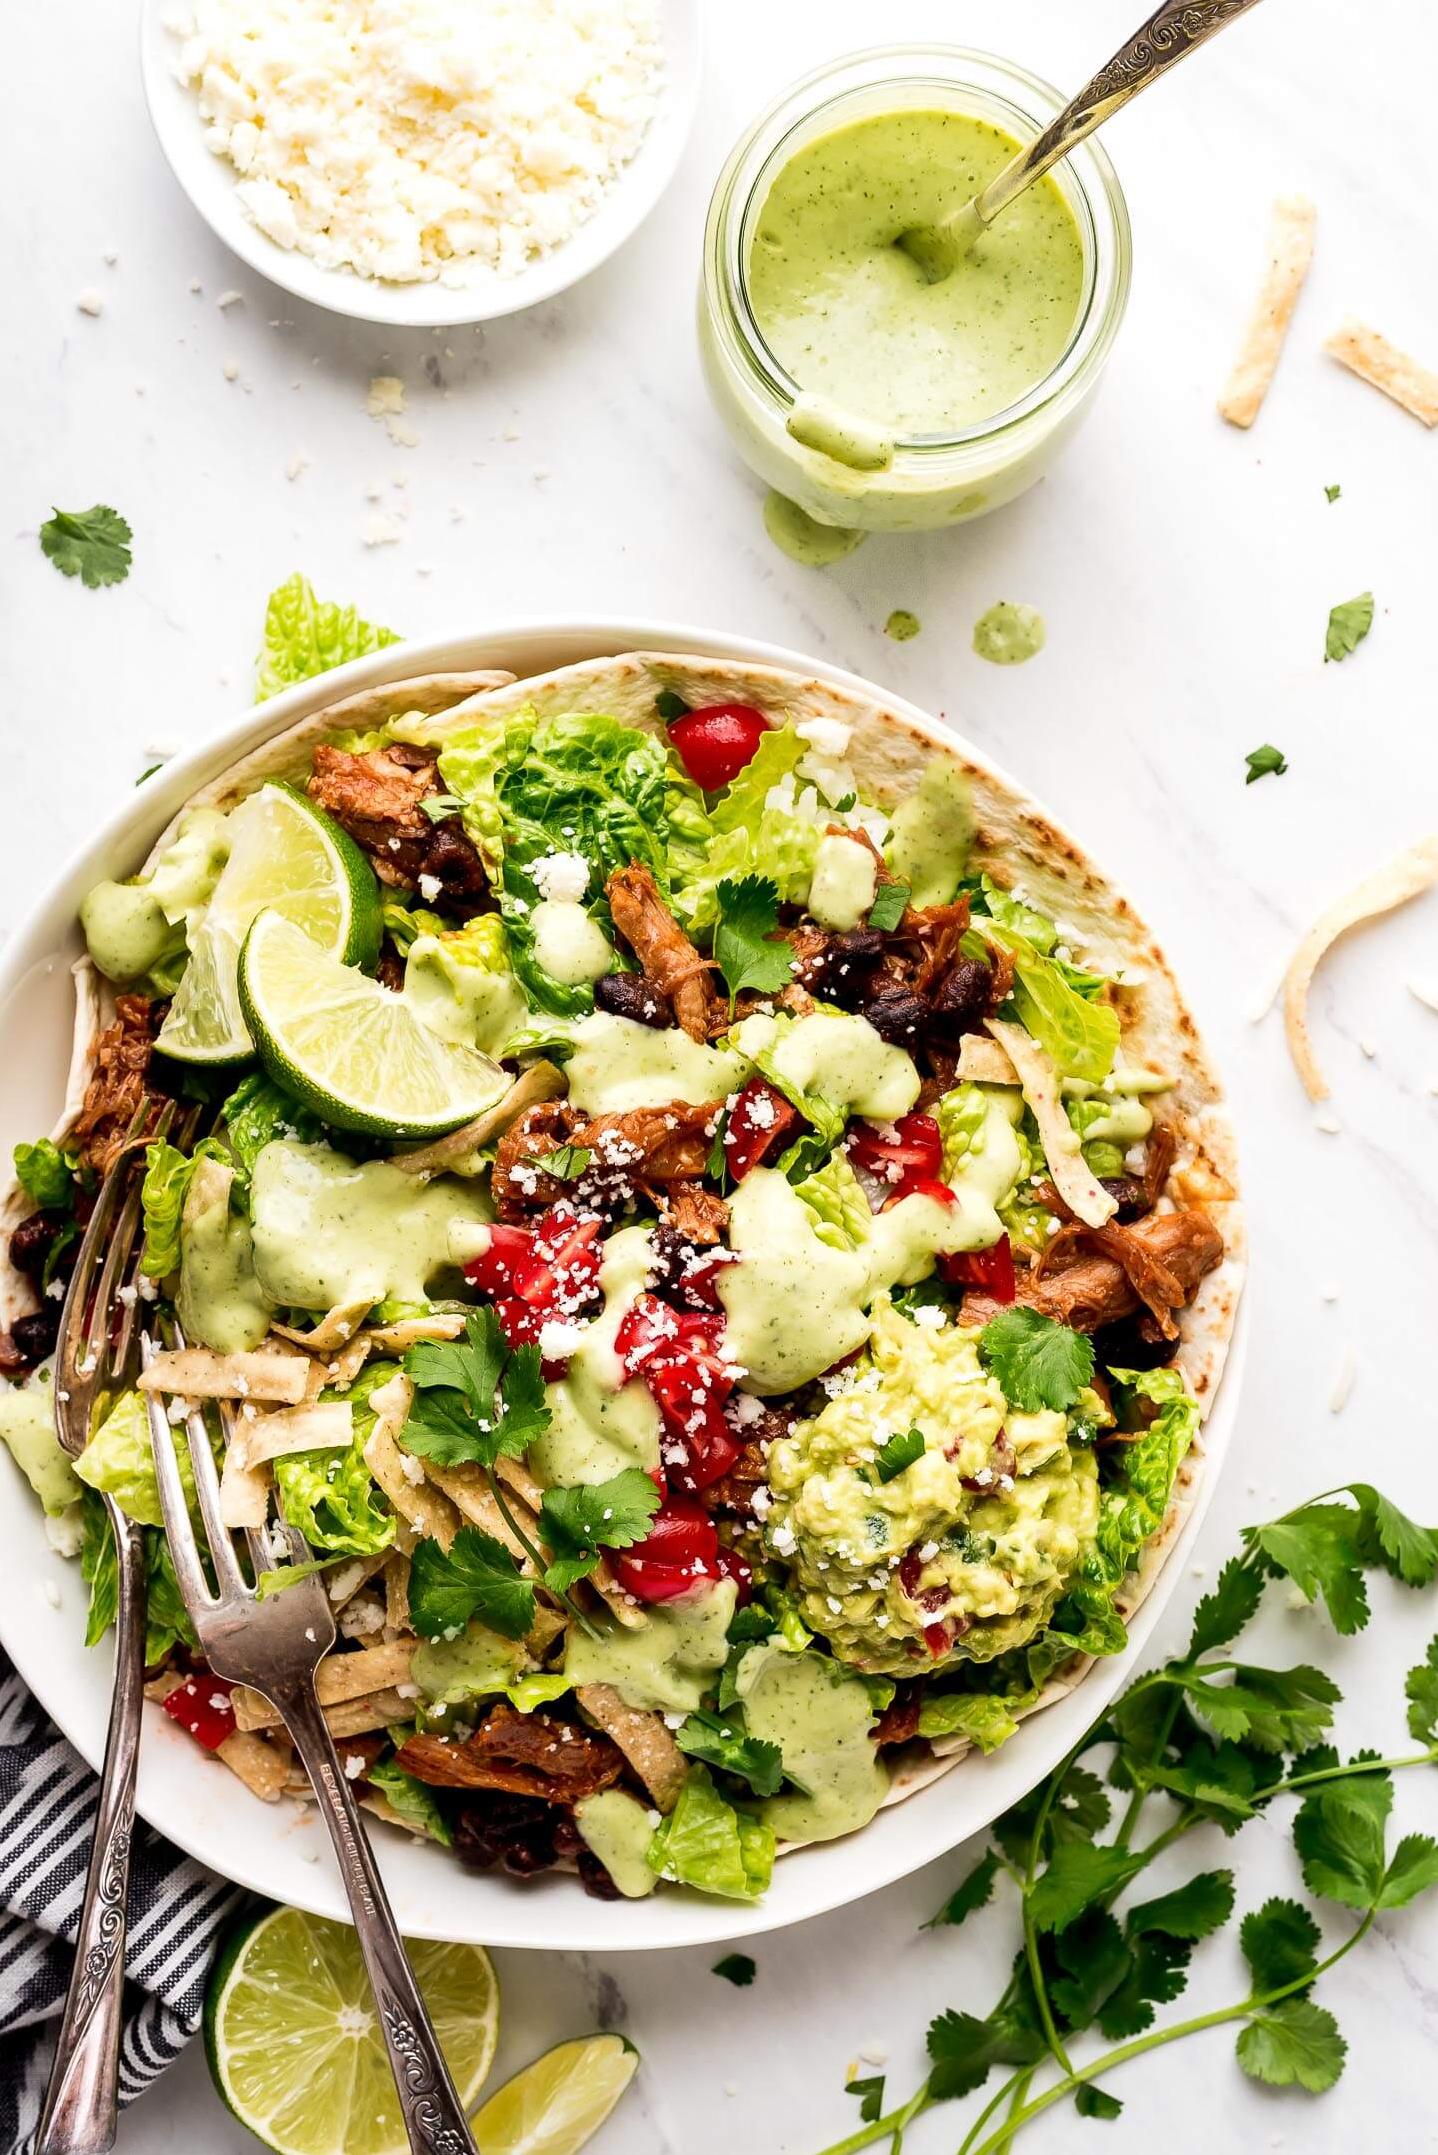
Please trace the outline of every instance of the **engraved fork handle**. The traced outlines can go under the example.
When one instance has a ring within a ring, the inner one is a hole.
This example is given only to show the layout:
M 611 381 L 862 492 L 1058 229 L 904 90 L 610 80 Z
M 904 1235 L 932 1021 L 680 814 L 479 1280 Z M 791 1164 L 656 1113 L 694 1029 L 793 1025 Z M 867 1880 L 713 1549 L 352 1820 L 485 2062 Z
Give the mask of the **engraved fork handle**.
M 477 2155 L 475 2143 L 418 1988 L 368 1840 L 360 1812 L 309 1679 L 300 1684 L 268 1693 L 285 1724 L 314 1787 L 338 1859 L 401 2102 L 405 2125 L 413 2155 Z
M 1017 155 L 978 196 L 972 206 L 981 226 L 986 226 L 1029 185 L 1150 84 L 1221 29 L 1256 4 L 1258 0 L 1166 0 L 1033 142 Z
M 71 1979 L 61 2020 L 57 2050 L 35 2146 L 35 2155 L 102 2155 L 114 2145 L 117 2128 L 117 2088 L 125 1955 L 126 1912 L 143 1686 L 147 1596 L 143 1534 L 107 1496 L 105 1500 L 116 1545 L 118 1581 L 115 1678 L 94 1836 Z

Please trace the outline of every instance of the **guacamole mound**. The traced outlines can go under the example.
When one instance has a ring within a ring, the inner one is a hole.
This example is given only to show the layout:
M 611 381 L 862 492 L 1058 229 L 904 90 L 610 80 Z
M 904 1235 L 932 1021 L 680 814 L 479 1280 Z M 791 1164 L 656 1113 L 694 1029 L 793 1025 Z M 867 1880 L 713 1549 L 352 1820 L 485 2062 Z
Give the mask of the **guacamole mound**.
M 915 1326 L 885 1303 L 878 1305 L 868 1352 L 819 1414 L 771 1447 L 768 1464 L 772 1503 L 765 1527 L 766 1545 L 789 1567 L 803 1623 L 826 1638 L 837 1658 L 867 1672 L 910 1676 L 970 1660 L 986 1661 L 1029 1640 L 1043 1626 L 1094 1539 L 1098 1512 L 1098 1475 L 1091 1448 L 1070 1443 L 1066 1416 L 1051 1412 L 1020 1414 L 979 1363 L 976 1331 Z M 874 1463 L 885 1441 L 918 1428 L 925 1440 L 924 1452 L 885 1483 Z M 948 1650 L 935 1657 L 925 1633 L 940 1622 L 958 1626 Z

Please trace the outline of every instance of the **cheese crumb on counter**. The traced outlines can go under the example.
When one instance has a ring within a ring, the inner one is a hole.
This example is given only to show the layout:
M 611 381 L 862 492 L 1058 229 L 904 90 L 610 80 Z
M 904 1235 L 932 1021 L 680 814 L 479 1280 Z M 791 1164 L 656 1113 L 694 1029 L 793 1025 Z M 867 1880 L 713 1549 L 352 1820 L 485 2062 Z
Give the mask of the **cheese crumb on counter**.
M 241 204 L 268 238 L 330 267 L 397 282 L 452 280 L 472 261 L 511 276 L 573 235 L 637 151 L 658 101 L 663 73 L 658 0 L 360 0 L 314 0 L 301 11 L 288 0 L 192 0 L 169 9 L 165 25 L 179 42 L 174 71 L 196 92 L 210 147 L 235 167 Z

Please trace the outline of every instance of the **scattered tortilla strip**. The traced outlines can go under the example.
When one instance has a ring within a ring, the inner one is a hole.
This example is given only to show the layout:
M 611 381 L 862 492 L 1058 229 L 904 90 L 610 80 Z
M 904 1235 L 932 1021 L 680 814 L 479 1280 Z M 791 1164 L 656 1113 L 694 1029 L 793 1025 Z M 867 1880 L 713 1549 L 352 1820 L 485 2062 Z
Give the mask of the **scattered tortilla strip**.
M 351 1702 L 407 1682 L 416 1641 L 412 1638 L 327 1656 L 319 1665 L 315 1677 L 315 1688 L 320 1704 L 326 1707 Z M 230 1695 L 239 1729 L 257 1730 L 280 1725 L 281 1716 L 259 1692 L 238 1684 Z
M 655 1714 L 628 1706 L 614 1687 L 604 1684 L 580 1686 L 575 1695 L 587 1715 L 618 1747 L 651 1794 L 658 1809 L 666 1814 L 673 1809 L 688 1772 L 688 1764 L 663 1721 Z
M 383 1570 L 383 1580 L 385 1592 L 385 1619 L 387 1627 L 398 1632 L 409 1632 L 413 1629 L 409 1606 L 408 1591 L 410 1565 L 408 1557 L 393 1548 L 387 1555 Z
M 507 1129 L 527 1107 L 558 1096 L 566 1090 L 567 1081 L 556 1065 L 540 1060 L 521 1073 L 501 1099 L 470 1122 L 427 1145 L 391 1155 L 392 1164 L 416 1175 L 429 1175 L 453 1168 Z
M 1284 1023 L 1290 1054 L 1310 1100 L 1317 1101 L 1330 1097 L 1330 1089 L 1317 1063 L 1309 1032 L 1308 997 L 1317 968 L 1333 942 L 1354 926 L 1387 913 L 1438 883 L 1438 835 L 1431 835 L 1392 859 L 1323 911 L 1303 939 L 1285 975 L 1283 990 Z
M 616 1620 L 627 1628 L 637 1628 L 646 1620 L 629 1597 L 618 1585 L 602 1556 L 595 1568 L 575 1591 L 582 1596 L 587 1589 L 606 1603 Z M 543 1493 L 541 1486 L 522 1462 L 509 1457 L 501 1457 L 496 1466 L 497 1476 L 525 1505 L 530 1516 L 524 1523 L 538 1535 Z
M 166 1669 L 143 1685 L 143 1696 L 150 1702 L 160 1704 L 174 1691 L 182 1687 L 187 1679 L 176 1670 Z
M 1325 342 L 1324 350 L 1349 370 L 1376 388 L 1429 428 L 1438 425 L 1438 374 L 1391 344 L 1380 333 L 1351 320 Z
M 452 1467 L 442 1467 L 431 1461 L 424 1461 L 426 1480 L 433 1484 L 466 1521 L 499 1540 L 519 1562 L 522 1570 L 533 1576 L 534 1568 L 500 1510 L 481 1469 L 475 1464 L 467 1463 Z M 533 1524 L 527 1519 L 526 1528 Z
M 293 1406 L 303 1403 L 310 1365 L 303 1356 L 261 1350 L 223 1355 L 199 1347 L 159 1352 L 138 1378 L 139 1389 L 194 1399 L 242 1399 Z
M 217 1748 L 216 1754 L 242 1781 L 252 1794 L 266 1802 L 277 1802 L 285 1789 L 291 1762 L 289 1751 L 264 1740 L 260 1735 L 236 1728 Z
M 957 1081 L 1006 1085 L 1016 1085 L 1020 1082 L 1012 1063 L 999 1042 L 980 1033 L 967 1033 L 962 1038 L 956 1075 Z
M 402 1353 L 415 1344 L 428 1341 L 447 1341 L 459 1338 L 464 1331 L 465 1317 L 462 1311 L 435 1311 L 426 1315 L 400 1320 L 392 1324 L 367 1329 L 362 1337 L 370 1350 L 381 1353 Z
M 383 1569 L 390 1553 L 387 1549 L 376 1554 L 350 1558 L 336 1565 L 324 1574 L 326 1590 L 332 1607 L 337 1614 L 367 1582 Z
M 353 1411 L 350 1401 L 306 1404 L 251 1418 L 238 1419 L 227 1459 L 238 1448 L 241 1464 L 250 1467 L 300 1451 L 347 1448 L 354 1440 Z
M 360 1302 L 337 1305 L 328 1312 L 315 1327 L 307 1331 L 293 1327 L 278 1325 L 271 1327 L 276 1334 L 296 1344 L 310 1354 L 325 1355 L 339 1350 L 352 1340 L 373 1304 L 368 1298 Z
M 251 1463 L 240 1443 L 231 1443 L 226 1447 L 221 1473 L 219 1499 L 222 1524 L 233 1530 L 262 1530 L 268 1522 L 272 1477 L 267 1465 Z
M 324 1708 L 324 1717 L 333 1738 L 338 1741 L 413 1721 L 415 1708 L 413 1699 L 392 1688 L 376 1692 L 366 1697 Z
M 1050 1059 L 1022 1027 L 1007 1021 L 991 1018 L 986 1021 L 988 1030 L 1005 1051 L 1018 1074 L 1024 1097 L 1037 1122 L 1052 1182 L 1078 1220 L 1093 1228 L 1104 1226 L 1118 1208 L 1115 1199 L 1104 1190 L 1083 1159 L 1081 1145 L 1062 1103 L 1059 1079 Z
M 396 1512 L 426 1537 L 436 1539 L 447 1551 L 462 1522 L 460 1514 L 446 1496 L 426 1480 L 411 1481 L 404 1467 L 409 1455 L 401 1453 L 389 1428 L 378 1423 L 364 1447 L 364 1460 Z
M 1220 415 L 1231 425 L 1247 429 L 1254 423 L 1276 370 L 1292 316 L 1312 259 L 1316 210 L 1305 197 L 1280 197 L 1273 206 L 1268 266 L 1258 301 L 1238 357 L 1218 405 Z

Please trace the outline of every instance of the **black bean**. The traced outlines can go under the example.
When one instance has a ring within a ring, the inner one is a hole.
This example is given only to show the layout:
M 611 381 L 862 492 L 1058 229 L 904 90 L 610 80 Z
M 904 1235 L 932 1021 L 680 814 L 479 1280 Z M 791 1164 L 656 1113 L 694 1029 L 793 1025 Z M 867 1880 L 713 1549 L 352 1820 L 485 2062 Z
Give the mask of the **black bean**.
M 897 989 L 875 997 L 864 1005 L 862 1014 L 885 1041 L 891 1044 L 907 1046 L 917 1041 L 928 1019 L 928 1008 L 922 997 L 907 990 Z
M 11 1338 L 16 1352 L 33 1366 L 41 1362 L 53 1352 L 57 1343 L 60 1317 L 60 1304 L 50 1300 L 40 1311 L 16 1320 L 11 1329 Z
M 988 1005 L 995 977 L 990 966 L 977 959 L 960 959 L 944 979 L 933 998 L 934 1017 L 947 1032 L 961 1031 L 975 1027 Z
M 1179 1341 L 1150 1340 L 1143 1332 L 1140 1318 L 1129 1315 L 1100 1328 L 1094 1336 L 1096 1357 L 1103 1368 L 1128 1368 L 1143 1370 L 1164 1366 L 1172 1360 Z
M 599 1010 L 653 1027 L 662 1028 L 670 1024 L 670 1012 L 665 1002 L 648 984 L 641 974 L 615 972 L 604 976 L 595 985 L 595 1003 Z
M 1124 1225 L 1147 1214 L 1152 1208 L 1145 1186 L 1137 1177 L 1125 1176 L 1101 1178 L 1101 1186 L 1117 1203 L 1116 1219 Z
M 60 1213 L 40 1211 L 28 1216 L 12 1233 L 9 1246 L 10 1259 L 16 1270 L 39 1288 L 50 1249 L 63 1223 L 63 1217 Z
M 619 1889 L 602 1861 L 589 1848 L 582 1848 L 578 1854 L 577 1863 L 578 1874 L 586 1894 L 602 1900 L 615 1900 L 620 1897 Z

